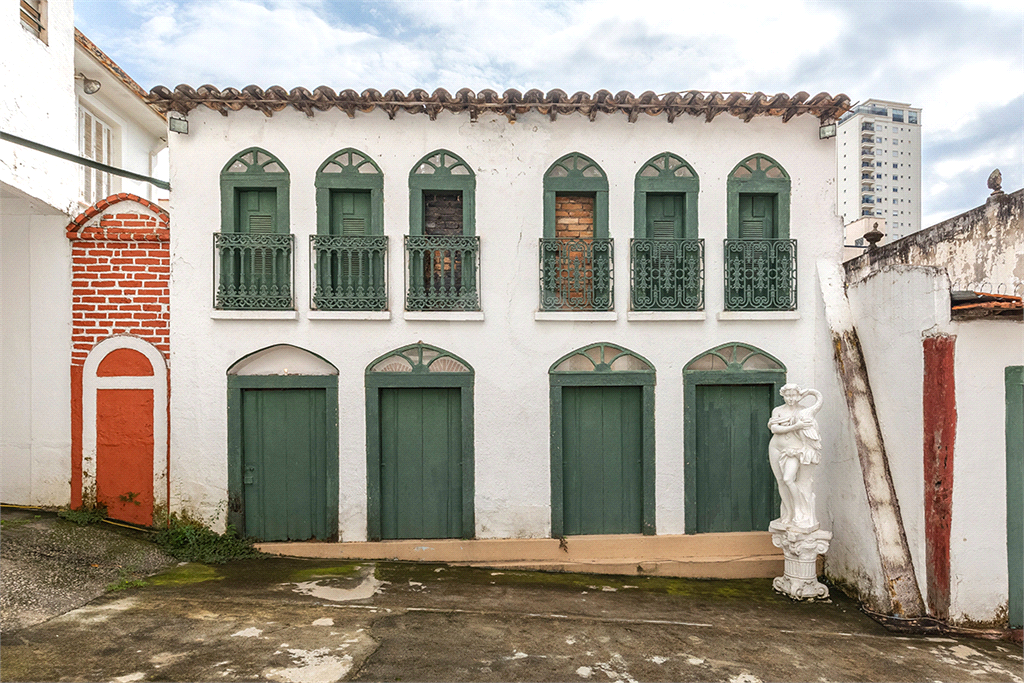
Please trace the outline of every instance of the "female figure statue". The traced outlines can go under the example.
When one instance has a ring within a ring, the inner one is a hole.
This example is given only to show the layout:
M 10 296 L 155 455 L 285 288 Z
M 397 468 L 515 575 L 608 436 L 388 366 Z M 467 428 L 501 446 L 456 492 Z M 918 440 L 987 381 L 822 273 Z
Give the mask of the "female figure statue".
M 822 395 L 814 389 L 804 389 L 794 384 L 786 384 L 779 390 L 786 403 L 775 408 L 768 425 L 773 434 L 769 444 L 769 457 L 771 466 L 778 483 L 781 500 L 780 518 L 776 521 L 784 527 L 797 529 L 807 532 L 817 529 L 819 525 L 816 517 L 812 467 L 820 461 L 821 442 L 815 415 L 822 407 Z M 809 407 L 801 407 L 800 402 L 808 395 L 815 397 L 815 403 Z

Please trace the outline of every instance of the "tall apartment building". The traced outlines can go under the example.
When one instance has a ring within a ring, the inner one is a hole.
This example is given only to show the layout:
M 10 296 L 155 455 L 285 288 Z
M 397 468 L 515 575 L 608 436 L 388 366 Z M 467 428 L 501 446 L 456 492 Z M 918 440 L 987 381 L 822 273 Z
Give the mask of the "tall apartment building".
M 902 103 L 871 99 L 852 108 L 840 121 L 837 134 L 838 211 L 846 225 L 865 217 L 873 216 L 882 218 L 887 231 L 885 242 L 893 241 L 921 229 L 921 110 Z M 847 238 L 855 242 L 861 235 L 851 235 Z

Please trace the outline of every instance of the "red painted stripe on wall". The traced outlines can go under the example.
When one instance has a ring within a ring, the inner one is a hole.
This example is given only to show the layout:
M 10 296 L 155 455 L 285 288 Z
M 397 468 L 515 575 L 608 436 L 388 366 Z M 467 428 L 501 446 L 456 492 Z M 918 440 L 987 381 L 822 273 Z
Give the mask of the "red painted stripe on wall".
M 923 416 L 924 488 L 926 554 L 927 598 L 929 613 L 937 618 L 945 619 L 949 618 L 950 589 L 950 539 L 953 480 L 954 447 L 957 421 L 954 358 L 955 336 L 938 336 L 924 339 Z

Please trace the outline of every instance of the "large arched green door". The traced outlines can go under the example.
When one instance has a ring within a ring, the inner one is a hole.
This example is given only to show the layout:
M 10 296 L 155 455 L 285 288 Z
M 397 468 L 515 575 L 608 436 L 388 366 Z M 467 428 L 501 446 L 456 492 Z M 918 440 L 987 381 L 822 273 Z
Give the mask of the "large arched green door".
M 596 344 L 573 352 L 556 362 L 550 370 L 551 394 L 551 430 L 552 536 L 594 534 L 654 533 L 654 430 L 653 423 L 655 372 L 650 363 L 632 352 L 610 344 Z
M 473 372 L 469 365 L 452 354 L 431 346 L 416 344 L 387 354 L 370 363 L 366 374 L 368 494 L 368 535 L 371 540 L 423 538 L 468 538 L 474 536 L 473 491 Z
M 785 369 L 781 362 L 756 348 L 738 343 L 729 343 L 705 352 L 684 367 L 684 477 L 685 527 L 687 533 L 767 531 L 769 522 L 779 515 L 779 499 L 777 485 L 769 463 L 768 446 L 771 434 L 767 426 L 773 408 L 781 402 L 778 391 L 785 382 Z

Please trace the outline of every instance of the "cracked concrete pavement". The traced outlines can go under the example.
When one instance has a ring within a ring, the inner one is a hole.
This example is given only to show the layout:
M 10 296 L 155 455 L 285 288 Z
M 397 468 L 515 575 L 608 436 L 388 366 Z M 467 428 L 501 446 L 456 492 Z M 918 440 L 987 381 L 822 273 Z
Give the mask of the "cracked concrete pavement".
M 590 681 L 862 681 L 1022 681 L 1022 648 L 1005 641 L 893 634 L 860 612 L 855 604 L 834 589 L 831 601 L 799 604 L 773 592 L 769 580 L 697 580 L 542 573 L 381 562 L 369 563 L 273 558 L 212 566 L 182 563 L 146 579 L 145 586 L 110 592 L 40 623 L 2 630 L 2 680 L 93 681 L 277 681 L 295 683 L 347 680 Z M 5 527 L 4 577 L 9 533 Z

